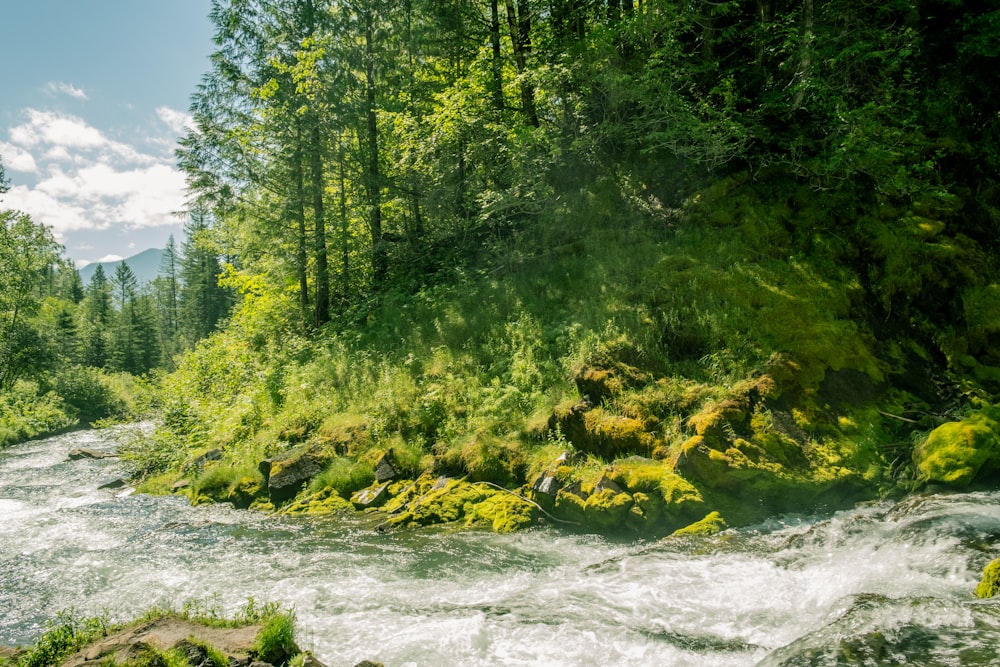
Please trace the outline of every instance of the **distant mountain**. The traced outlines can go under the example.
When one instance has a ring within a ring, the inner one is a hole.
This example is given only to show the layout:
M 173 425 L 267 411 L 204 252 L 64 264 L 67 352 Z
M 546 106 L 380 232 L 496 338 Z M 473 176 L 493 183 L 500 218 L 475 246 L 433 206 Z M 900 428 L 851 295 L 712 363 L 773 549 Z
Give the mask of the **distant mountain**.
M 134 256 L 122 260 L 111 262 L 91 263 L 80 269 L 80 274 L 83 285 L 88 285 L 98 265 L 102 266 L 107 277 L 111 280 L 118 265 L 123 262 L 127 263 L 135 275 L 140 285 L 151 283 L 158 275 L 161 261 L 165 251 L 161 249 L 148 249 Z

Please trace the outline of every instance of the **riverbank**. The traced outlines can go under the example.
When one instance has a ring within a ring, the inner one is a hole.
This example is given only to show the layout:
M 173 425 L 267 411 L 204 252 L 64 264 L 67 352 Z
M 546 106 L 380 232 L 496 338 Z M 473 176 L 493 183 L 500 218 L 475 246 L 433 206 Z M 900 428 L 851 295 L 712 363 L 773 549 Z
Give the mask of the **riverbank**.
M 325 667 L 310 652 L 301 650 L 295 639 L 294 614 L 273 604 L 260 605 L 252 599 L 232 618 L 224 618 L 216 609 L 204 607 L 199 602 L 189 603 L 181 612 L 153 609 L 132 622 L 112 624 L 104 617 L 80 618 L 66 611 L 47 623 L 47 629 L 35 645 L 0 650 L 0 667 L 229 667 Z M 380 663 L 362 661 L 361 667 L 380 667 Z

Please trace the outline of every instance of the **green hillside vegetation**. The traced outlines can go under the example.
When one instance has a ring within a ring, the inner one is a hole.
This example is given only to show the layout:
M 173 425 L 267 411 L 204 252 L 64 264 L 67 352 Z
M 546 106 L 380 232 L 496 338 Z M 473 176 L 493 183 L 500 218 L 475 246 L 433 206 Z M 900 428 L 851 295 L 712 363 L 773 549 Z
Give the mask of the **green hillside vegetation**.
M 542 521 L 587 530 L 664 535 L 712 531 L 779 513 L 826 511 L 862 500 L 924 489 L 995 485 L 999 471 L 1000 285 L 997 272 L 1000 12 L 956 0 L 905 2 L 533 2 L 316 2 L 309 0 L 214 1 L 217 51 L 191 106 L 197 128 L 182 140 L 178 158 L 188 177 L 198 229 L 189 246 L 225 261 L 220 283 L 238 297 L 224 325 L 175 359 L 176 369 L 160 378 L 156 437 L 127 446 L 125 456 L 147 491 L 185 493 L 194 501 L 311 514 L 364 509 L 386 530 L 446 522 L 510 532 Z

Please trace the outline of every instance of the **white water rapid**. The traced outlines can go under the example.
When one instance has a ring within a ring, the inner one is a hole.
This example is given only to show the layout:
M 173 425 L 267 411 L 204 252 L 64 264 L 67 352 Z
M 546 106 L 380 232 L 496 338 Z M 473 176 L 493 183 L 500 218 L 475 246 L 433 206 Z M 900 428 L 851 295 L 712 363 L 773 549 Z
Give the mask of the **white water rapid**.
M 750 529 L 732 530 L 707 540 L 623 542 L 541 528 L 510 536 L 440 529 L 379 534 L 355 519 L 274 517 L 220 506 L 190 507 L 182 499 L 150 497 L 97 487 L 121 474 L 114 459 L 68 461 L 71 448 L 115 449 L 114 432 L 86 431 L 28 443 L 0 452 L 0 644 L 27 644 L 38 638 L 47 620 L 63 609 L 125 621 L 158 604 L 179 608 L 190 599 L 210 599 L 229 612 L 248 600 L 275 601 L 295 609 L 299 641 L 330 667 L 349 666 L 368 658 L 393 667 L 459 665 L 661 665 L 665 666 L 988 665 L 1000 663 L 1000 603 L 976 600 L 972 593 L 984 565 L 1000 553 L 1000 492 L 923 496 L 895 504 L 874 504 L 826 517 L 788 518 Z

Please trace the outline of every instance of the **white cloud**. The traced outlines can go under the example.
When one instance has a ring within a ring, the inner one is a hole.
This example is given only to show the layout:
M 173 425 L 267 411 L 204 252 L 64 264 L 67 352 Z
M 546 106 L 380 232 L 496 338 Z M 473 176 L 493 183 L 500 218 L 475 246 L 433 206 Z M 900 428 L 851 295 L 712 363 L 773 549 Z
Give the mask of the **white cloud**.
M 62 82 L 49 82 L 47 87 L 50 92 L 64 94 L 71 97 L 82 100 L 87 100 L 88 98 L 85 91 L 70 84 Z
M 156 109 L 156 113 L 160 120 L 170 128 L 173 133 L 177 136 L 185 134 L 194 127 L 194 122 L 193 118 L 190 114 L 172 109 L 165 106 L 161 106 Z
M 125 259 L 123 256 L 115 254 L 109 254 L 100 258 L 96 261 L 100 263 L 111 262 L 116 262 Z
M 6 170 L 28 173 L 37 173 L 38 169 L 37 165 L 31 153 L 18 146 L 8 143 L 0 142 L 0 158 Z
M 83 230 L 102 230 L 114 227 L 134 229 L 176 225 L 176 213 L 185 206 L 185 181 L 170 157 L 141 151 L 129 144 L 114 140 L 79 117 L 66 114 L 28 109 L 25 122 L 9 129 L 9 142 L 0 144 L 5 163 L 11 170 L 31 171 L 36 176 L 34 185 L 12 187 L 5 197 L 4 206 L 25 211 L 38 221 L 52 227 L 61 240 L 66 233 Z M 159 109 L 156 113 L 161 120 L 165 117 Z M 179 116 L 167 116 L 176 120 Z

